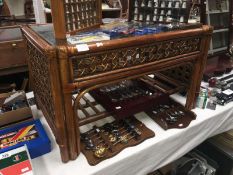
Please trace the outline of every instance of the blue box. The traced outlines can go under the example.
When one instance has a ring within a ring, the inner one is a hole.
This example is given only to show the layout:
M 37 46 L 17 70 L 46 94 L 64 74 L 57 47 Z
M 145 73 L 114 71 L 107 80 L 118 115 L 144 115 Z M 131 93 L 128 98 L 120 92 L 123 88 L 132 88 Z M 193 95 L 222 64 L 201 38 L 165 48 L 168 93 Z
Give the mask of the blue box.
M 35 138 L 31 140 L 27 141 L 20 142 L 15 145 L 10 146 L 2 149 L 0 149 L 0 153 L 1 153 L 17 148 L 22 146 L 26 144 L 28 148 L 31 158 L 35 158 L 42 155 L 47 153 L 51 151 L 51 143 L 40 121 L 41 120 L 34 120 L 32 121 L 26 122 L 12 126 L 11 127 L 0 130 L 0 136 L 1 136 L 8 133 L 16 131 L 20 129 L 34 124 L 35 126 L 35 130 L 37 131 L 38 137 Z

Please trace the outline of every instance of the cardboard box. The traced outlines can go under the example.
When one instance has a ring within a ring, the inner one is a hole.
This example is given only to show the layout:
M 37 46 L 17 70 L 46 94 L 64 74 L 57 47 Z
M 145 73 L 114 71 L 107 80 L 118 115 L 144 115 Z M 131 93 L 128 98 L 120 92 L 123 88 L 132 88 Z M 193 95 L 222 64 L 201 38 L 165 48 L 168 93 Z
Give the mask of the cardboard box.
M 3 128 L 10 125 L 27 120 L 33 120 L 32 115 L 31 109 L 28 104 L 28 107 L 18 108 L 20 109 L 10 111 L 0 114 L 0 128 Z M 9 96 L 13 94 L 12 92 L 10 93 L 6 93 L 0 94 L 0 105 L 1 107 L 5 100 L 5 99 L 9 97 Z M 25 100 L 27 99 L 26 96 L 25 92 Z
M 0 153 L 2 153 L 22 146 L 26 144 L 31 157 L 32 158 L 38 157 L 51 151 L 51 144 L 49 139 L 40 121 L 41 120 L 32 120 L 34 121 L 29 121 L 22 123 L 0 130 Z
M 30 156 L 29 157 L 28 151 L 26 145 L 21 147 L 20 147 L 6 152 L 1 154 L 0 155 L 0 163 L 1 161 L 0 168 L 0 174 L 5 175 L 33 175 L 33 173 Z

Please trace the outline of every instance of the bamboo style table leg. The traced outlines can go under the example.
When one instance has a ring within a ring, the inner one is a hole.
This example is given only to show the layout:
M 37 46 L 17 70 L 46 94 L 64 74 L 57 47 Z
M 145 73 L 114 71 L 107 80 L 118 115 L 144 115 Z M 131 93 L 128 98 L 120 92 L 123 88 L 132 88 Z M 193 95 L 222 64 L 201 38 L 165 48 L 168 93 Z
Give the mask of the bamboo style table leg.
M 194 65 L 194 68 L 193 73 L 191 79 L 191 83 L 190 87 L 188 91 L 186 103 L 185 107 L 190 110 L 194 108 L 195 108 L 196 100 L 199 93 L 202 79 L 203 74 L 206 64 L 209 47 L 210 42 L 211 38 L 212 31 L 211 29 L 209 35 L 207 35 L 206 34 L 205 39 L 202 40 L 201 46 L 200 46 L 202 51 L 200 55 L 198 56 L 196 61 Z
M 77 115 L 76 117 L 73 111 L 72 100 L 72 90 L 68 90 L 66 89 L 66 85 L 70 84 L 72 82 L 72 78 L 67 68 L 69 64 L 66 47 L 59 47 L 58 51 L 59 57 L 59 68 L 61 80 L 63 98 L 63 102 L 62 102 L 64 109 L 64 115 L 65 129 L 67 132 L 68 147 L 69 153 L 69 159 L 71 160 L 75 160 L 79 154 L 80 152 L 80 146 L 78 145 L 77 144 L 76 140 L 79 140 L 79 129 L 77 129 Z
M 195 91 L 199 88 L 200 83 L 198 82 L 201 80 L 198 80 L 200 71 L 199 61 L 197 59 L 194 64 L 193 72 L 191 78 L 190 76 L 191 80 L 197 80 L 195 81 L 190 81 L 191 83 L 189 88 L 187 94 L 186 104 L 185 107 L 190 110 L 194 108 L 195 107 L 196 95 L 196 93 L 199 91 Z
M 77 126 L 77 122 L 78 116 L 75 116 L 74 111 L 73 113 L 72 97 L 72 93 L 68 93 L 70 94 L 64 94 L 64 98 L 65 112 L 66 128 L 68 135 L 68 141 L 69 155 L 71 160 L 75 160 L 79 154 L 80 152 L 80 138 L 79 129 Z
M 211 34 L 208 34 L 203 40 L 200 47 L 201 47 L 202 51 L 200 55 L 198 56 L 196 61 L 194 65 L 194 68 L 193 73 L 191 79 L 192 80 L 191 83 L 190 87 L 188 91 L 186 104 L 186 108 L 191 110 L 191 109 L 195 108 L 195 105 L 196 99 L 199 93 L 204 70 L 206 65 L 207 58 L 209 46 L 210 44 Z

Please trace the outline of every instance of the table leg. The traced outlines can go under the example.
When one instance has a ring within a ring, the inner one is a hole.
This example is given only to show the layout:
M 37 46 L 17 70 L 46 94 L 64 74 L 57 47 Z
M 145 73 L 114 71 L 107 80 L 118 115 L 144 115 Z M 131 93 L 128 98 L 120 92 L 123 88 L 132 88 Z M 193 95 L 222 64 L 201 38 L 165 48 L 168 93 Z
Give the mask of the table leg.
M 199 93 L 204 70 L 206 66 L 207 57 L 208 53 L 209 46 L 210 44 L 211 34 L 208 34 L 205 39 L 203 39 L 200 47 L 201 49 L 201 53 L 197 58 L 195 64 L 194 62 L 194 66 L 193 73 L 191 79 L 191 83 L 190 87 L 188 91 L 186 104 L 186 108 L 191 110 L 191 109 L 195 108 L 196 100 Z

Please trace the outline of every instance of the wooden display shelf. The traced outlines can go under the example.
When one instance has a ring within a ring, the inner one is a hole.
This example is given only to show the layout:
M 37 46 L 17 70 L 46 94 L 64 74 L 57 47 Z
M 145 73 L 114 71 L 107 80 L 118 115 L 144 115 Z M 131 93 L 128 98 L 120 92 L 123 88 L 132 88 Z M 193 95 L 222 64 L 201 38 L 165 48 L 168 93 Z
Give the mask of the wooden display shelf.
M 137 81 L 144 82 L 146 86 L 142 87 L 149 88 L 153 91 L 157 92 L 161 91 L 159 96 L 155 94 L 154 96 L 144 96 L 139 99 L 138 96 L 135 103 L 135 99 L 122 101 L 123 102 L 111 103 L 111 99 L 110 101 L 107 96 L 101 93 L 96 89 L 90 92 L 91 100 L 85 94 L 80 100 L 78 106 L 79 125 L 81 126 L 106 117 L 113 116 L 117 119 L 127 117 L 134 114 L 142 111 L 145 109 L 150 107 L 150 105 L 160 103 L 163 99 L 169 95 L 178 92 L 185 89 L 184 84 L 182 87 L 182 83 L 161 74 L 157 73 L 158 74 L 153 74 L 153 78 L 148 76 L 144 76 Z M 163 79 L 163 82 L 157 81 L 156 77 Z M 114 108 L 119 105 L 122 106 L 120 110 Z

